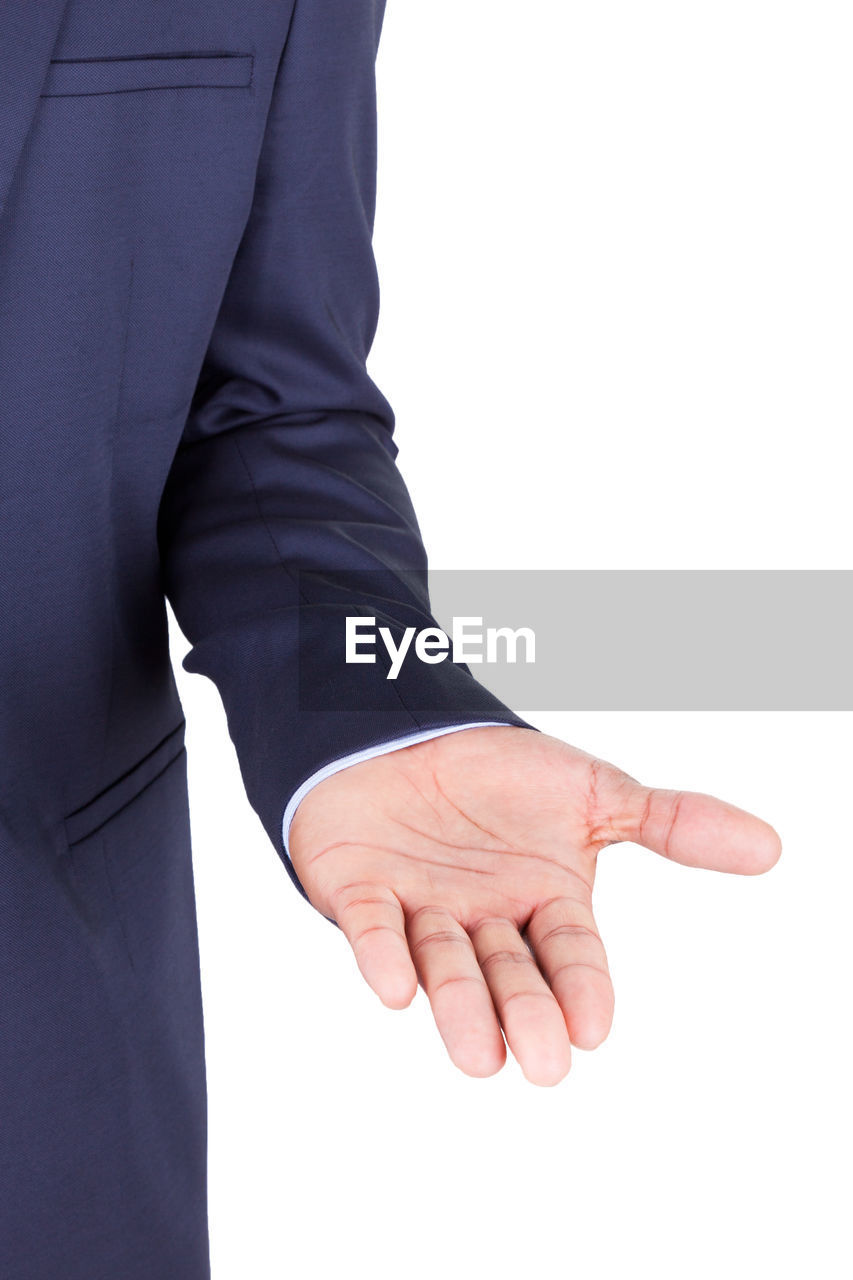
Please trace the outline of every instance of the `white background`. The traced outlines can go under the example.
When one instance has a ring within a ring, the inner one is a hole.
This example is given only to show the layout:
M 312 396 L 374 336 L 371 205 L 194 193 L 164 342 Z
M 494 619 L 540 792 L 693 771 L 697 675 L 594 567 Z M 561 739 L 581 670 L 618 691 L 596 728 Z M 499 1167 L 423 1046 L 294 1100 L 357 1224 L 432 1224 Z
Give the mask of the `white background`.
M 850 467 L 853 238 L 851 23 L 846 4 L 738 1 L 710 4 L 475 0 L 389 1 L 379 54 L 380 169 L 376 238 L 383 311 L 369 367 L 396 410 L 399 457 L 435 568 L 851 568 Z M 407 1012 L 386 1011 L 359 976 L 344 937 L 298 896 L 246 799 L 215 687 L 179 668 L 187 644 L 174 629 L 174 658 L 186 711 L 208 1053 L 213 1280 L 423 1276 L 735 1277 L 850 1274 L 851 871 L 851 716 L 847 714 L 556 714 L 527 716 L 541 728 L 612 760 L 648 783 L 710 791 L 763 815 L 782 833 L 784 857 L 770 875 L 749 880 L 681 868 L 629 844 L 604 851 L 595 901 L 617 991 L 614 1031 L 595 1053 L 576 1052 L 571 1075 L 553 1090 L 529 1086 L 513 1061 L 489 1081 L 467 1079 L 448 1062 L 422 991 Z M 566 600 L 566 625 L 632 628 L 632 618 L 575 619 Z

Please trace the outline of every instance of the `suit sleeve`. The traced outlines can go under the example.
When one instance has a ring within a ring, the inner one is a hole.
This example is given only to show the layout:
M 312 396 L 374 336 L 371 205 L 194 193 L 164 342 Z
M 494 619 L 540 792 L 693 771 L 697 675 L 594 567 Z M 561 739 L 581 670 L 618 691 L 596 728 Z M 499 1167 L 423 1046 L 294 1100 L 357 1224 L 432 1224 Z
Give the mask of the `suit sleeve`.
M 481 721 L 530 726 L 477 682 L 466 665 L 448 660 L 429 666 L 412 657 L 393 681 L 379 644 L 376 664 L 345 663 L 345 617 L 372 617 L 399 641 L 405 627 L 437 626 L 429 606 L 426 556 L 410 498 L 396 462 L 393 410 L 365 368 L 378 320 L 379 288 L 372 246 L 377 156 L 375 65 L 385 0 L 296 0 L 260 155 L 253 207 L 229 280 L 191 410 L 163 492 L 158 530 L 164 589 L 191 648 L 182 665 L 213 680 L 221 696 L 248 798 L 300 893 L 306 894 L 286 856 L 282 815 L 301 785 L 332 762 L 421 731 Z

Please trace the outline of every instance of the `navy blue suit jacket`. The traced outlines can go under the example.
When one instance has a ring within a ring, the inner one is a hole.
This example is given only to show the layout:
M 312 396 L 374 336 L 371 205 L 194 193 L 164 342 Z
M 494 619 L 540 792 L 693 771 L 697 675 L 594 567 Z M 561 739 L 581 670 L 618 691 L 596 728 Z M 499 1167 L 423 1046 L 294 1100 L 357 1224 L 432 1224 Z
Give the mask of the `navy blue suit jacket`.
M 213 678 L 223 698 L 249 798 L 280 853 L 282 808 L 295 788 L 325 761 L 416 728 L 492 719 L 521 723 L 459 664 L 408 664 L 394 684 L 381 666 L 346 666 L 342 661 L 343 617 L 367 613 L 393 629 L 429 623 L 424 552 L 414 512 L 396 464 L 392 408 L 365 371 L 380 295 L 371 244 L 376 164 L 374 64 L 384 0 L 182 0 L 137 4 L 87 0 L 4 0 L 0 29 L 2 140 L 0 156 L 0 414 L 3 623 L 0 638 L 4 759 L 14 761 L 18 814 L 35 805 L 49 820 L 73 811 L 137 765 L 182 720 L 166 646 L 165 592 L 193 649 L 184 666 Z
M 169 657 L 166 598 L 192 646 L 184 667 L 213 679 L 222 697 L 248 797 L 290 873 L 280 829 L 286 803 L 302 782 L 330 760 L 420 729 L 486 720 L 525 725 L 458 664 L 407 664 L 395 683 L 382 666 L 344 665 L 344 616 L 364 613 L 393 630 L 431 624 L 424 547 L 395 455 L 393 410 L 365 370 L 380 300 L 372 240 L 376 171 L 375 60 L 385 0 L 1 0 L 0 26 L 0 971 L 0 1275 L 10 1277 L 195 1277 L 204 1274 L 202 1034 L 195 948 L 182 710 Z M 79 1257 L 61 1231 L 74 1220 Z M 164 1180 L 171 1190 L 168 1208 L 156 1199 Z

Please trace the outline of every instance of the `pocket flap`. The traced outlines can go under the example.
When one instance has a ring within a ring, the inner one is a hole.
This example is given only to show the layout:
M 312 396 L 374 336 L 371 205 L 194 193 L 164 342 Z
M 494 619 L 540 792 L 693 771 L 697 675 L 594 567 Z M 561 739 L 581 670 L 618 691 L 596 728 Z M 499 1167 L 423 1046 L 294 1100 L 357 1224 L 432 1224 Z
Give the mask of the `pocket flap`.
M 211 87 L 244 87 L 251 84 L 254 56 L 247 54 L 223 53 L 219 54 L 182 54 L 126 57 L 103 59 L 55 60 L 51 62 L 42 93 L 42 97 L 94 95 L 148 90 Z
M 184 749 L 185 721 L 182 720 L 164 739 L 133 766 L 91 800 L 65 817 L 66 838 L 69 845 L 77 843 L 92 834 L 133 800 L 171 764 L 175 761 Z

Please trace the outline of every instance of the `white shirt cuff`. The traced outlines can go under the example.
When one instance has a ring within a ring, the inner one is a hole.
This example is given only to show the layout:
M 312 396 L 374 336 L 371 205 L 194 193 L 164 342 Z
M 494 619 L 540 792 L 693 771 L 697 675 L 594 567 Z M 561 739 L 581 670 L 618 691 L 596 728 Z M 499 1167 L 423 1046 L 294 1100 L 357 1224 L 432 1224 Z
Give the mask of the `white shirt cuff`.
M 311 789 L 320 782 L 347 767 L 407 746 L 413 745 L 442 735 L 459 731 L 464 729 L 505 725 L 505 720 L 494 722 L 474 722 L 441 728 L 417 731 L 399 738 L 354 752 L 329 763 L 318 770 L 303 782 L 291 798 L 284 812 L 282 831 L 283 842 L 285 851 L 289 858 L 288 835 L 298 805 Z

